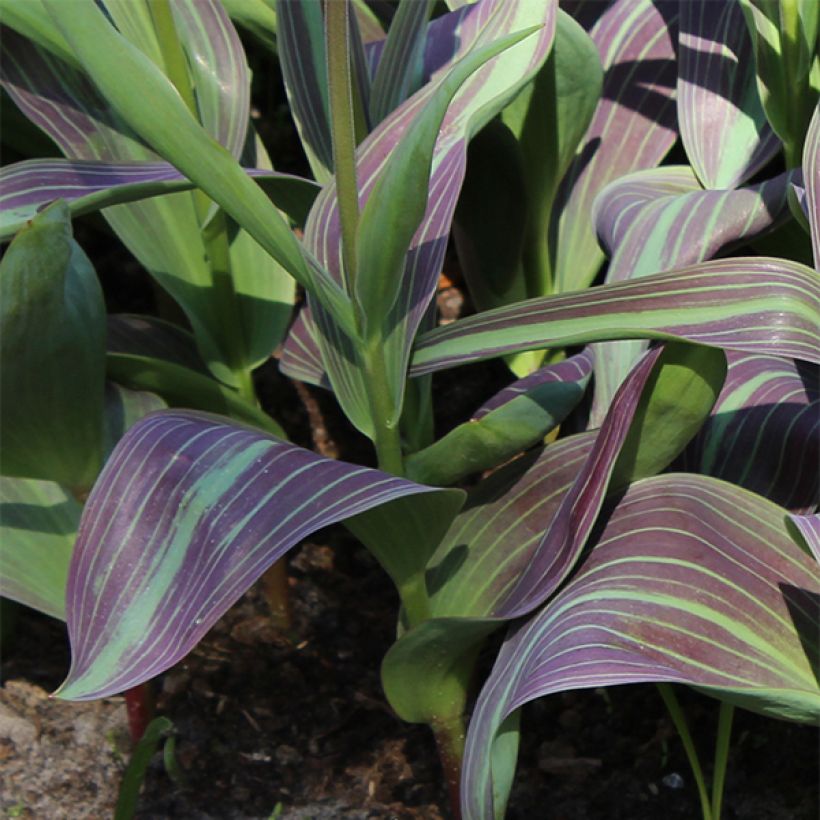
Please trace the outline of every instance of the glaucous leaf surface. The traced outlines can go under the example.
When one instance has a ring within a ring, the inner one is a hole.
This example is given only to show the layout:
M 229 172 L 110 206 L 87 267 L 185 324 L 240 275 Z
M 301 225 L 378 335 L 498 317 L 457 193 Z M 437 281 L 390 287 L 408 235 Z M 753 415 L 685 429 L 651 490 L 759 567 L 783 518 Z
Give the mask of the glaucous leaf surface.
M 81 506 L 67 491 L 54 482 L 2 476 L 0 480 L 0 595 L 26 605 L 55 618 L 65 619 L 65 592 L 69 563 L 80 518 Z
M 785 529 L 785 510 L 756 495 L 712 478 L 674 474 L 639 481 L 607 511 L 577 575 L 544 609 L 512 630 L 480 695 L 468 732 L 462 787 L 464 817 L 490 819 L 503 813 L 509 784 L 494 782 L 495 755 L 515 758 L 515 749 L 498 749 L 508 717 L 528 701 L 554 692 L 643 681 L 681 682 L 695 685 L 773 716 L 815 722 L 820 714 L 820 695 L 817 678 L 817 628 L 820 575 L 817 564 L 796 546 Z
M 127 689 L 164 671 L 189 652 L 223 613 L 287 550 L 315 530 L 403 496 L 437 491 L 370 469 L 326 459 L 263 433 L 213 416 L 193 412 L 167 411 L 146 417 L 127 432 L 107 463 L 86 504 L 71 564 L 67 593 L 67 617 L 72 649 L 72 668 L 58 695 L 68 699 L 91 699 Z
M 421 335 L 416 345 L 410 375 L 420 375 L 513 352 L 625 338 L 681 339 L 738 351 L 760 352 L 812 362 L 820 362 L 820 284 L 814 271 L 788 260 L 757 257 L 710 261 L 671 272 L 603 286 L 586 291 L 530 300 L 463 319 Z
M 0 468 L 5 475 L 55 481 L 78 491 L 90 489 L 103 459 L 102 422 L 105 369 L 105 309 L 102 292 L 93 267 L 79 245 L 73 240 L 67 207 L 61 202 L 54 203 L 19 233 L 0 263 L 0 418 L 3 445 L 0 454 Z
M 735 0 L 719 3 L 708 0 L 682 0 L 680 7 L 678 53 L 677 112 L 681 137 L 688 159 L 704 187 L 718 189 L 732 188 L 748 180 L 774 156 L 781 146 L 767 122 L 757 91 L 752 43 L 740 5 Z
M 596 238 L 591 214 L 594 197 L 610 182 L 632 171 L 656 166 L 676 141 L 675 105 L 677 4 L 639 0 L 614 0 L 589 32 L 598 47 L 605 73 L 602 97 L 579 151 L 560 188 L 553 211 L 551 234 L 557 236 L 554 281 L 554 291 L 560 293 L 585 288 L 592 282 L 603 260 Z

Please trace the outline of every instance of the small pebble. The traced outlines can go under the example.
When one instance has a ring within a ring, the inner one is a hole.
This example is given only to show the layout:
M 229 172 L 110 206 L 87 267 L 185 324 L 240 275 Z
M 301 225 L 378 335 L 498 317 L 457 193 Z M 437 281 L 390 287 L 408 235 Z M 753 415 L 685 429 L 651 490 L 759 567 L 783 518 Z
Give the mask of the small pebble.
M 684 788 L 685 782 L 683 778 L 680 774 L 674 772 L 662 777 L 662 784 L 668 788 L 676 790 Z

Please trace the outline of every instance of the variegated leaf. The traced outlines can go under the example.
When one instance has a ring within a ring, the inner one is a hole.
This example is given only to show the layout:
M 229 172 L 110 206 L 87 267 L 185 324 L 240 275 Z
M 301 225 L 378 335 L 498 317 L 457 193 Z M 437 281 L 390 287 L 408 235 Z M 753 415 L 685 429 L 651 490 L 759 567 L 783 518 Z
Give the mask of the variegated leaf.
M 674 111 L 674 97 L 676 70 L 674 45 L 677 22 L 677 4 L 639 0 L 614 0 L 589 32 L 599 49 L 605 71 L 603 95 L 580 149 L 559 190 L 553 212 L 551 232 L 557 239 L 553 290 L 558 293 L 585 288 L 592 282 L 603 260 L 603 256 L 597 244 L 592 216 L 592 203 L 597 194 L 610 182 L 632 171 L 657 166 L 677 139 Z
M 669 166 L 631 174 L 609 185 L 594 202 L 594 219 L 603 243 L 612 256 L 606 280 L 611 283 L 675 269 L 705 261 L 772 228 L 788 216 L 787 193 L 792 175 L 784 174 L 755 186 L 733 190 L 702 190 L 689 166 Z M 632 341 L 595 345 L 595 395 L 590 417 L 590 426 L 598 426 L 614 391 L 646 346 L 645 342 Z
M 820 502 L 820 380 L 817 367 L 771 356 L 730 353 L 727 379 L 709 420 L 684 454 L 682 464 L 685 469 L 718 477 L 760 494 L 790 510 L 812 512 Z
M 67 616 L 72 648 L 72 668 L 58 695 L 70 699 L 91 699 L 127 689 L 162 672 L 188 653 L 216 621 L 270 565 L 304 537 L 323 527 L 401 497 L 435 491 L 377 471 L 326 459 L 262 433 L 210 415 L 169 410 L 146 417 L 126 434 L 108 461 L 87 502 L 71 564 L 67 594 Z
M 697 686 L 775 716 L 814 722 L 820 717 L 817 632 L 820 568 L 792 542 L 785 525 L 785 511 L 757 495 L 711 478 L 671 474 L 643 481 L 630 488 L 605 518 L 590 553 L 569 585 L 534 617 L 518 625 L 508 637 L 474 711 L 467 740 L 462 785 L 463 815 L 471 820 L 489 820 L 503 812 L 509 786 L 505 777 L 494 783 L 495 756 L 515 758 L 514 744 L 502 748 L 499 730 L 518 708 L 535 698 L 565 690 L 643 681 L 683 682 Z
M 145 162 L 119 163 L 82 160 L 36 159 L 13 164 L 0 169 L 0 240 L 9 238 L 20 229 L 47 204 L 57 199 L 66 200 L 74 217 L 123 203 L 136 201 L 165 194 L 193 189 L 193 184 L 168 163 Z M 248 174 L 256 178 L 280 209 L 284 210 L 298 224 L 302 224 L 319 189 L 315 183 L 300 177 L 260 169 L 246 169 Z
M 817 104 L 806 137 L 803 156 L 803 178 L 805 189 L 805 203 L 811 234 L 815 268 L 820 273 L 820 103 Z
M 708 0 L 683 0 L 680 4 L 677 104 L 678 120 L 681 136 L 688 158 L 704 187 L 718 189 L 733 188 L 749 179 L 773 157 L 780 148 L 780 143 L 768 123 L 757 93 L 753 49 L 740 4 L 735 0 L 719 3 Z
M 433 155 L 427 210 L 410 244 L 403 271 L 393 274 L 403 279 L 399 295 L 384 324 L 387 332 L 383 347 L 389 381 L 390 401 L 398 414 L 402 404 L 406 367 L 412 341 L 434 295 L 458 193 L 464 174 L 467 142 L 471 134 L 488 121 L 535 72 L 550 48 L 554 26 L 555 0 L 503 2 L 486 0 L 470 7 L 458 27 L 459 49 L 453 61 L 429 83 L 390 115 L 361 145 L 357 155 L 360 207 L 366 203 L 392 150 L 398 145 L 455 65 L 473 50 L 490 45 L 506 35 L 540 25 L 541 30 L 492 59 L 464 82 L 447 111 Z M 372 432 L 367 394 L 358 366 L 358 353 L 324 308 L 309 299 L 325 366 L 337 396 L 350 420 L 363 432 Z M 334 185 L 330 184 L 318 196 L 306 228 L 305 244 L 322 264 L 341 282 L 339 226 Z
M 405 463 L 407 476 L 422 483 L 447 486 L 455 484 L 474 473 L 495 467 L 538 443 L 551 430 L 563 421 L 582 399 L 591 371 L 591 355 L 585 351 L 565 361 L 545 367 L 509 386 L 480 407 L 469 421 L 460 425 L 427 447 L 408 456 Z
M 410 375 L 418 375 L 519 351 L 627 338 L 682 339 L 732 350 L 764 353 L 820 363 L 820 282 L 814 272 L 804 266 L 787 260 L 756 257 L 712 261 L 667 273 L 543 299 L 535 299 L 460 320 L 422 335 L 416 346 Z

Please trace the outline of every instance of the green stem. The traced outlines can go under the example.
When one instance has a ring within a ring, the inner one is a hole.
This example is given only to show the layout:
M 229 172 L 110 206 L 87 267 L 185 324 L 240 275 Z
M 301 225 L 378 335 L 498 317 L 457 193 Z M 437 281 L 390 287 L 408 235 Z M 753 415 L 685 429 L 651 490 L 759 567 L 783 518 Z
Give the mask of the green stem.
M 681 740 L 696 783 L 700 800 L 703 820 L 713 820 L 711 804 L 707 792 L 705 780 L 696 749 L 686 721 L 685 716 L 672 687 L 670 684 L 660 683 L 657 688 L 665 704 Z
M 720 820 L 726 772 L 728 764 L 729 749 L 734 711 L 734 705 L 721 701 L 720 706 L 714 763 L 712 789 L 712 810 L 713 820 Z
M 400 598 L 405 611 L 408 628 L 413 628 L 430 618 L 430 604 L 424 569 L 411 577 L 402 584 L 399 589 Z
M 344 277 L 349 295 L 354 292 L 357 264 L 356 237 L 359 215 L 355 152 L 356 144 L 353 105 L 351 86 L 350 53 L 348 20 L 349 6 L 347 0 L 337 0 L 326 4 L 326 38 L 328 83 L 334 168 L 342 241 L 342 254 L 344 265 Z
M 377 452 L 379 468 L 395 475 L 404 476 L 404 469 L 398 415 L 395 411 L 391 397 L 383 346 L 381 339 L 377 338 L 365 346 L 362 351 L 364 370 L 372 421 L 374 425 L 374 444 Z

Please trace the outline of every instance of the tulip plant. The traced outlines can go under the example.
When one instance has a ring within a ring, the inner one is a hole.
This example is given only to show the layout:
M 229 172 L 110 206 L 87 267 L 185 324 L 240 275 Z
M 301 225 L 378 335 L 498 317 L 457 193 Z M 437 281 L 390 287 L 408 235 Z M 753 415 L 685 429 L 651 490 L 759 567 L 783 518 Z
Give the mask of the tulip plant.
M 737 705 L 783 719 L 816 723 L 819 715 L 818 369 L 820 362 L 820 12 L 805 0 L 612 0 L 606 3 L 555 0 L 401 1 L 386 22 L 363 0 L 129 0 L 9 0 L 3 6 L 3 89 L 21 113 L 51 139 L 64 157 L 37 156 L 1 169 L 0 233 L 12 241 L 2 261 L 2 594 L 67 620 L 73 663 L 57 697 L 86 701 L 137 687 L 178 663 L 265 571 L 314 531 L 340 521 L 373 553 L 400 594 L 396 639 L 381 667 L 386 697 L 401 717 L 433 728 L 455 814 L 472 819 L 502 817 L 515 772 L 521 706 L 549 693 L 641 681 L 658 682 L 695 766 L 704 817 L 717 817 L 731 710 Z M 348 419 L 374 443 L 378 470 L 328 459 L 296 446 L 258 405 L 250 374 L 281 343 L 280 367 L 287 375 L 331 390 Z M 93 267 L 72 236 L 71 218 L 97 211 L 185 316 L 185 326 L 156 317 L 106 315 Z M 293 116 L 314 180 L 277 173 L 249 122 L 249 72 L 234 20 L 278 53 Z M 442 438 L 433 431 L 433 373 L 503 356 L 518 378 Z M 722 703 L 713 793 L 709 796 L 670 683 L 687 683 Z M 433 300 L 450 238 L 477 312 L 439 328 Z M 476 659 L 492 633 L 504 638 L 488 679 L 476 681 Z M 296 284 L 306 298 L 294 315 Z

